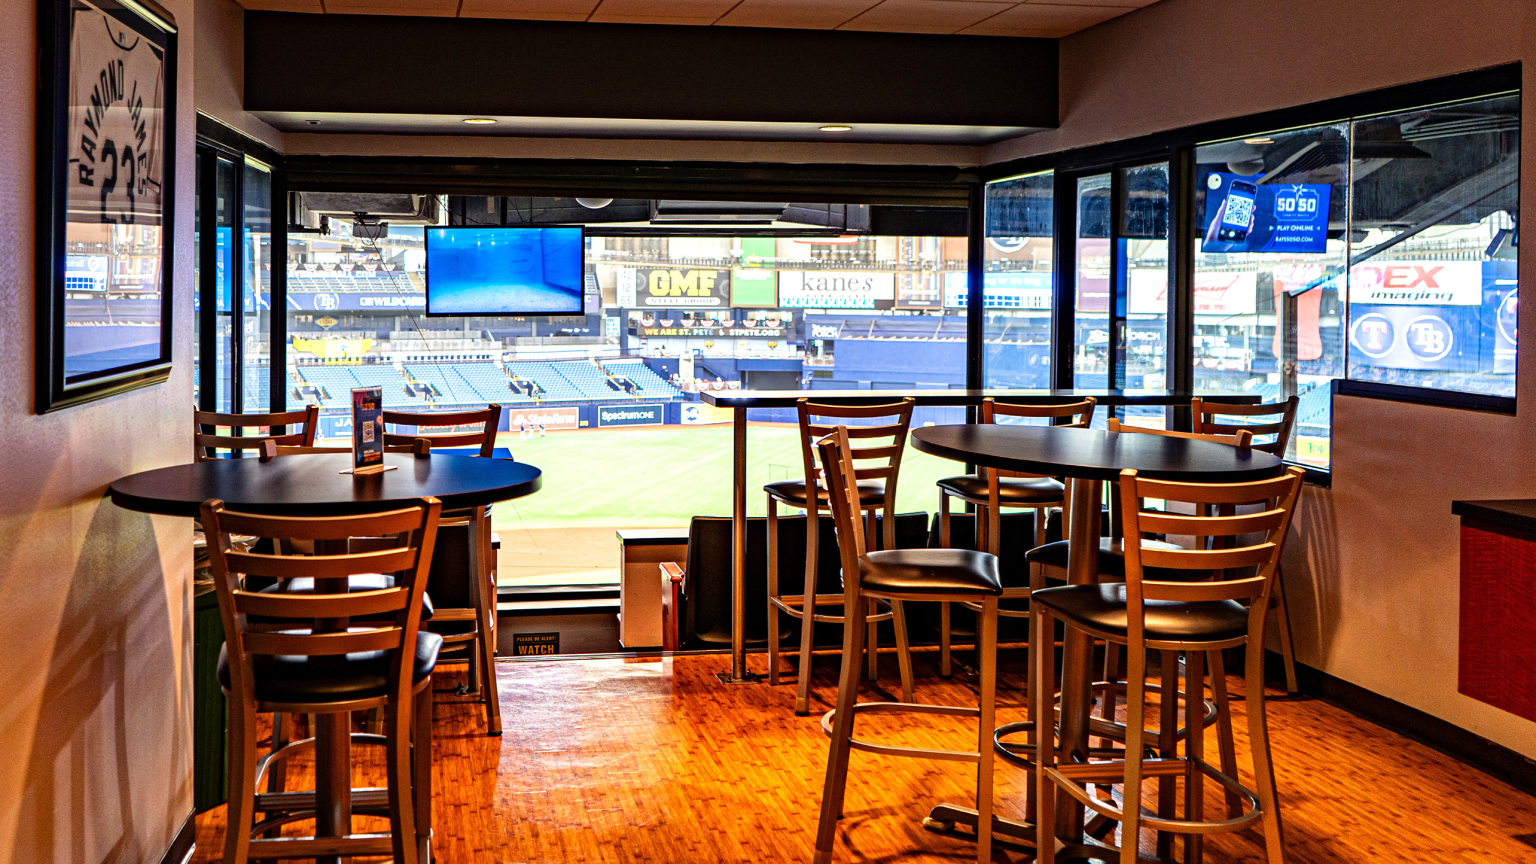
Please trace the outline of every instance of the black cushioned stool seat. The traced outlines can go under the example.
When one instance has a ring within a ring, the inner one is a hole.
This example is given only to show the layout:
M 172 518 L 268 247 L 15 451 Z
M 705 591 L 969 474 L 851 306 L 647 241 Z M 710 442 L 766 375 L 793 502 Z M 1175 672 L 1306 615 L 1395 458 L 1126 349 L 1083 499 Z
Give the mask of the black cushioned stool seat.
M 1098 565 L 1099 575 L 1124 581 L 1125 576 L 1124 555 L 1118 541 L 1105 537 L 1100 542 Z M 1026 552 L 1025 557 L 1029 563 L 1064 569 L 1068 569 L 1069 551 L 1069 541 L 1064 540 L 1045 544 Z M 1204 575 L 1198 571 L 1145 567 L 1144 571 L 1147 578 L 1153 581 L 1173 581 L 1186 582 Z M 1143 548 L 1180 549 L 1177 545 L 1161 541 L 1143 540 Z
M 910 549 L 871 552 L 860 560 L 860 583 L 864 591 L 873 594 L 919 595 L 923 594 L 942 595 L 973 593 L 979 596 L 1000 596 L 1002 591 L 996 556 L 970 550 L 942 549 Z
M 999 477 L 999 501 L 1005 506 L 1023 506 L 1031 504 L 1047 504 L 1060 502 L 1066 497 L 1063 483 L 1051 478 Z M 986 501 L 989 497 L 988 481 L 977 475 L 961 475 L 938 480 L 937 484 L 942 490 L 952 495 L 973 500 Z
M 302 656 L 254 655 L 253 660 L 256 700 L 263 702 L 292 703 L 337 702 L 374 698 L 385 695 L 389 670 L 388 652 L 374 651 L 335 656 Z M 434 633 L 418 631 L 412 674 L 413 684 L 419 684 L 432 674 L 443 642 L 442 637 Z M 228 691 L 230 678 L 226 645 L 221 647 L 216 673 L 222 688 Z
M 1234 601 L 1197 602 L 1146 600 L 1144 604 L 1145 623 L 1144 638 L 1149 641 L 1190 642 L 1215 642 L 1241 638 L 1247 633 L 1249 609 Z M 1127 635 L 1128 619 L 1126 587 L 1123 583 L 1075 585 L 1043 589 L 1032 594 L 1032 601 L 1046 606 L 1053 615 L 1089 629 L 1125 639 Z
M 365 574 L 348 577 L 349 593 L 394 588 L 396 583 L 394 577 L 386 574 Z M 314 594 L 314 580 L 306 577 L 298 577 L 283 583 L 275 583 L 262 589 L 260 593 L 269 593 Z M 423 592 L 422 609 L 420 621 L 428 621 L 433 617 L 434 608 L 429 594 Z M 385 613 L 392 618 L 393 613 Z
M 801 506 L 807 503 L 806 483 L 802 480 L 787 480 L 766 484 L 763 488 L 768 495 L 794 506 Z M 876 507 L 883 502 L 885 491 L 884 483 L 879 481 L 862 481 L 857 484 L 861 506 Z M 828 493 L 824 487 L 818 486 L 817 490 L 819 499 L 825 508 L 828 499 Z

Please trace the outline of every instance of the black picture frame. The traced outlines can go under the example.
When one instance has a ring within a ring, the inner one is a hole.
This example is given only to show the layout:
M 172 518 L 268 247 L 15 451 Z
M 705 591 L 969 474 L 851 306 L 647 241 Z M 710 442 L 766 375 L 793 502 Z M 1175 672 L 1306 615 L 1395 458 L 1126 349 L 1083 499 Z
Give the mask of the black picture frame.
M 39 0 L 39 45 L 41 55 L 37 122 L 36 412 L 42 414 L 166 381 L 172 366 L 174 272 L 168 254 L 173 247 L 176 134 L 177 27 L 173 16 L 152 0 Z M 83 213 L 76 188 L 76 225 L 158 226 L 158 234 L 149 246 L 142 242 L 143 232 L 131 232 L 135 246 L 125 255 L 112 241 L 93 265 L 107 268 L 101 282 L 83 282 L 94 287 L 73 292 L 95 301 L 92 292 L 99 291 L 104 310 L 110 310 L 116 275 L 143 276 L 142 261 L 130 262 L 128 274 L 114 274 L 112 257 L 157 258 L 151 275 L 158 280 L 159 301 L 132 305 L 133 326 L 158 325 L 158 347 L 153 340 L 134 344 L 118 362 L 110 356 L 96 360 L 99 368 L 69 369 L 66 319 L 70 284 L 66 278 L 66 261 L 71 252 L 79 253 L 90 244 L 68 247 L 72 171 L 80 188 L 101 169 L 99 222 L 77 218 Z M 95 120 L 88 128 L 101 134 L 71 140 L 71 92 L 79 92 L 82 106 L 97 96 Z M 71 75 L 86 59 L 73 56 L 78 45 L 102 52 L 102 34 L 112 41 L 105 52 L 90 55 L 103 68 L 90 85 L 78 88 Z M 158 224 L 147 210 L 136 209 L 155 179 L 151 169 L 159 168 Z M 73 22 L 92 20 L 103 28 L 74 39 Z M 158 142 L 150 142 L 148 156 L 129 157 L 130 148 L 145 149 L 145 141 L 158 132 Z M 158 61 L 158 94 L 143 82 L 154 78 Z M 153 127 L 155 98 L 160 106 L 158 131 Z M 123 137 L 122 148 L 107 135 L 110 130 Z M 127 117 L 129 135 L 120 134 Z

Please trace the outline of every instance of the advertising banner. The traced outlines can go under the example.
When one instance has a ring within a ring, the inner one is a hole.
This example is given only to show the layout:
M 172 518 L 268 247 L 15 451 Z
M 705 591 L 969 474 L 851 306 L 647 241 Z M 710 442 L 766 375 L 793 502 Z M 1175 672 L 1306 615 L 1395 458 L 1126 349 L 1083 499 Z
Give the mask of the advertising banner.
M 944 278 L 948 275 L 930 271 L 902 272 L 896 274 L 896 291 L 895 308 L 906 309 L 940 309 L 944 303 Z
M 287 299 L 289 309 L 295 311 L 312 311 L 323 312 L 369 310 L 404 310 L 425 308 L 425 295 L 418 293 L 369 294 L 304 290 L 297 286 L 290 286 Z
M 984 275 L 984 309 L 1035 309 L 1046 310 L 1051 309 L 1052 275 L 1045 272 L 989 272 Z M 944 305 L 948 308 L 964 309 L 968 307 L 968 273 L 963 271 L 951 271 L 944 274 Z
M 710 405 L 700 402 L 686 402 L 681 407 L 681 424 L 686 425 L 709 425 L 732 423 L 734 413 L 731 409 Z
M 1454 306 L 1352 305 L 1351 310 L 1349 360 L 1355 365 L 1385 368 L 1444 371 L 1475 371 L 1479 357 L 1477 310 Z
M 1076 310 L 1082 312 L 1107 312 L 1110 307 L 1110 239 L 1077 238 L 1076 290 Z
M 515 431 L 522 429 L 533 430 L 542 427 L 547 430 L 568 430 L 580 428 L 580 409 L 576 407 L 537 407 L 539 408 L 513 409 L 508 414 L 508 430 Z
M 627 305 L 646 307 L 681 308 L 730 307 L 731 270 L 714 269 L 670 268 L 625 268 L 618 271 L 616 285 L 621 307 Z M 628 305 L 621 301 L 629 298 L 626 284 L 632 285 L 636 302 Z
M 1325 251 L 1332 187 L 1328 184 L 1260 184 L 1256 175 L 1250 177 L 1224 172 L 1212 172 L 1206 176 L 1203 253 L 1261 252 L 1266 253 L 1315 253 Z
M 891 272 L 794 271 L 779 271 L 779 305 L 783 308 L 846 309 L 893 309 L 895 295 L 895 274 Z
M 655 425 L 661 425 L 664 421 L 664 404 L 647 404 L 598 406 L 598 427 Z
M 738 270 L 731 272 L 731 306 L 745 308 L 774 308 L 778 307 L 777 296 L 777 271 L 760 269 Z
M 1234 273 L 1214 271 L 1201 271 L 1196 273 L 1194 286 L 1195 314 L 1230 316 L 1253 314 L 1256 310 L 1257 273 L 1251 271 Z M 1131 269 L 1129 283 L 1128 312 L 1132 314 L 1167 314 L 1168 308 L 1166 268 Z
M 1477 306 L 1483 303 L 1483 263 L 1475 261 L 1445 262 L 1418 262 L 1380 261 L 1373 259 L 1350 269 L 1349 297 L 1351 304 L 1394 305 L 1434 305 Z

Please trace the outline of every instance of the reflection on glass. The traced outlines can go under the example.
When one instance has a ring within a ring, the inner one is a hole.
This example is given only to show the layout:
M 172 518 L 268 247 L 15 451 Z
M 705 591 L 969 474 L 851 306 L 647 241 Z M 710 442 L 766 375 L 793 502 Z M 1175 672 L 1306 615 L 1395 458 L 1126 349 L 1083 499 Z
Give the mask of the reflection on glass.
M 268 412 L 271 406 L 269 365 L 271 234 L 272 193 L 270 171 L 265 167 L 248 160 L 244 165 L 242 197 L 244 213 L 242 251 L 243 256 L 244 286 L 242 293 L 242 413 Z
M 1196 149 L 1196 190 L 1194 382 L 1195 390 L 1255 394 L 1268 404 L 1299 395 L 1300 407 L 1290 458 L 1313 466 L 1328 467 L 1330 431 L 1330 380 L 1344 374 L 1343 335 L 1337 278 L 1345 270 L 1349 160 L 1348 127 L 1341 124 L 1268 134 L 1203 145 Z
M 1168 164 L 1164 162 L 1121 169 L 1122 200 L 1118 215 L 1118 234 L 1124 278 L 1125 327 L 1116 339 L 1117 386 L 1128 389 L 1165 389 L 1168 294 Z M 1162 407 L 1129 406 L 1119 410 L 1122 420 L 1128 424 L 1164 428 L 1166 413 Z
M 983 379 L 985 388 L 1051 388 L 1050 318 L 1053 293 L 1054 176 L 1051 171 L 989 183 L 985 195 L 986 225 L 984 294 L 986 310 Z
M 1077 220 L 1075 250 L 1075 307 L 1073 353 L 1074 363 L 1074 386 L 1080 389 L 1112 389 L 1111 342 L 1109 327 L 1110 306 L 1112 298 L 1110 221 L 1112 217 L 1110 174 L 1101 174 L 1078 178 L 1077 183 Z M 1093 428 L 1103 428 L 1109 412 L 1096 412 Z
M 232 412 L 231 390 L 233 359 L 232 333 L 233 329 L 232 303 L 233 273 L 233 227 L 236 221 L 235 206 L 235 166 L 230 160 L 218 158 L 215 167 L 216 225 L 214 241 L 216 245 L 215 260 L 216 331 L 215 338 L 215 411 Z
M 1515 396 L 1517 283 L 1516 228 L 1519 170 L 1519 96 L 1510 96 L 1360 120 L 1354 122 L 1353 242 L 1349 278 L 1349 374 L 1352 379 L 1510 397 Z

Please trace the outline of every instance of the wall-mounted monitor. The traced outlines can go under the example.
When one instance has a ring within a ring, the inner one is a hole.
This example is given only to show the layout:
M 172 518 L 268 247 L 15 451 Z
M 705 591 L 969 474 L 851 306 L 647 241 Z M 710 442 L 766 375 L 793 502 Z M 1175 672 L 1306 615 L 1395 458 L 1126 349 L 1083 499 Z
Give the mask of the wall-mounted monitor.
M 584 236 L 582 227 L 428 227 L 425 232 L 426 288 L 426 315 L 433 316 L 578 315 L 583 313 Z

